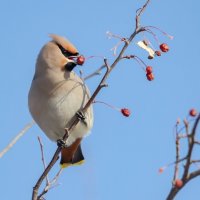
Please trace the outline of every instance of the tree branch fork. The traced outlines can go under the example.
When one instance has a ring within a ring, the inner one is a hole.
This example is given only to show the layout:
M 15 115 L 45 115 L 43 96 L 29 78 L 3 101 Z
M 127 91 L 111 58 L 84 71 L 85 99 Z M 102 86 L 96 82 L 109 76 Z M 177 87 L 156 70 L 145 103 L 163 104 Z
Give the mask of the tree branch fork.
M 196 170 L 191 171 L 191 167 L 193 164 L 200 163 L 200 160 L 194 160 L 192 157 L 192 153 L 193 155 L 195 145 L 199 145 L 199 143 L 196 139 L 197 131 L 197 127 L 199 123 L 200 119 L 200 113 L 195 120 L 190 134 L 189 127 L 189 122 L 186 120 L 184 120 L 184 126 L 186 133 L 187 134 L 182 135 L 181 136 L 177 130 L 176 133 L 176 139 L 175 143 L 176 149 L 176 157 L 174 173 L 174 177 L 172 182 L 172 186 L 166 199 L 167 200 L 173 200 L 180 190 L 190 181 L 194 178 L 198 176 L 200 176 L 200 170 L 199 166 Z M 188 143 L 187 151 L 186 156 L 180 159 L 180 140 L 184 138 L 187 139 Z M 178 180 L 179 172 L 179 164 L 184 161 L 183 171 L 181 179 L 181 186 L 177 186 L 176 184 L 176 180 Z

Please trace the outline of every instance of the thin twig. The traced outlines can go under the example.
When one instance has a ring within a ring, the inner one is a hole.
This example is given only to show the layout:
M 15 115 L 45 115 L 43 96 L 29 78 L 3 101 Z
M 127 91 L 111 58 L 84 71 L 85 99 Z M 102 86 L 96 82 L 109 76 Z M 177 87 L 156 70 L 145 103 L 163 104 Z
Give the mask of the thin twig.
M 42 141 L 40 137 L 38 135 L 38 139 L 40 146 L 41 153 L 43 166 L 45 171 L 46 168 L 46 164 L 44 154 L 44 150 Z M 49 184 L 48 175 L 46 177 L 46 185 L 48 185 Z
M 182 179 L 185 180 L 183 179 L 187 179 L 188 174 L 190 166 L 192 153 L 193 152 L 193 148 L 195 143 L 194 144 L 195 138 L 195 137 L 197 126 L 199 122 L 200 118 L 200 113 L 196 120 L 193 127 L 191 134 L 188 135 L 189 143 L 188 141 L 189 145 L 188 143 L 189 146 L 188 147 L 187 160 L 185 166 L 185 167 Z M 186 126 L 187 128 L 189 127 L 187 126 Z
M 195 140 L 194 143 L 198 145 L 200 145 L 200 141 Z
M 199 163 L 200 161 L 200 160 L 191 160 L 191 164 L 195 163 Z
M 105 68 L 105 65 L 102 65 L 101 67 L 96 70 L 92 73 L 83 78 L 84 82 L 85 81 L 97 75 L 100 75 L 102 70 Z
M 143 13 L 147 6 L 150 2 L 150 0 L 147 0 L 145 4 L 144 4 L 142 8 L 138 9 L 136 12 L 136 20 L 135 18 L 136 22 L 136 25 L 135 30 L 139 29 L 140 25 L 140 17 Z
M 137 15 L 139 18 L 141 14 L 142 15 L 150 1 L 151 0 L 147 0 L 145 4 L 144 4 L 142 8 L 138 9 L 137 14 Z
M 195 121 L 195 119 L 188 119 L 190 120 L 186 119 L 188 120 L 185 119 L 183 120 L 184 126 L 180 127 L 178 131 L 177 129 L 177 132 L 180 136 L 180 132 L 184 130 L 185 130 L 185 129 L 187 125 L 185 125 L 185 121 L 188 125 L 191 123 Z M 186 129 L 186 131 L 187 131 L 187 130 Z
M 58 180 L 60 176 L 64 169 L 65 168 L 60 168 L 60 169 L 56 175 L 51 182 L 51 188 L 50 189 L 54 187 L 56 184 L 56 183 Z
M 4 154 L 9 151 L 18 140 L 32 127 L 35 123 L 36 122 L 32 121 L 26 125 L 25 126 L 13 139 L 0 153 L 0 158 L 3 157 Z
M 177 133 L 176 134 L 176 143 L 175 141 L 176 145 L 176 160 L 175 164 L 176 162 L 175 166 L 174 175 L 173 181 L 175 181 L 177 179 L 179 170 L 179 162 L 178 162 L 180 159 L 180 139 Z
M 186 131 L 186 135 L 189 136 L 189 123 L 185 118 L 183 121 L 185 127 L 184 127 Z
M 41 194 L 38 195 L 37 199 L 40 200 L 41 200 L 46 193 L 51 189 L 56 186 L 56 182 L 57 182 L 60 176 L 63 171 L 63 168 L 61 168 L 55 176 L 50 182 L 49 181 L 47 185 L 46 183 L 46 187 L 44 189 L 41 193 Z

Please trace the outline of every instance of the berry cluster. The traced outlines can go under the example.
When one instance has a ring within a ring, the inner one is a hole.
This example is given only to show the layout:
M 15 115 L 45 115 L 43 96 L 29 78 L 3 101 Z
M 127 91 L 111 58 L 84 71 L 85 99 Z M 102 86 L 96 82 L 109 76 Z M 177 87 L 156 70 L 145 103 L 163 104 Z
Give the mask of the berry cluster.
M 151 66 L 147 66 L 146 69 L 146 76 L 147 80 L 151 81 L 154 80 L 153 68 Z M 161 51 L 164 52 L 165 53 L 169 51 L 169 47 L 166 43 L 162 43 L 160 46 L 160 50 L 162 51 L 157 50 L 157 51 L 154 52 L 156 56 L 161 56 Z M 149 54 L 148 59 L 152 59 L 154 58 L 150 55 Z
M 149 81 L 155 80 L 154 79 L 153 68 L 151 66 L 147 66 L 146 69 L 146 76 Z
M 164 43 L 160 43 L 156 35 L 151 29 L 155 29 L 160 31 L 163 35 L 167 36 L 169 39 L 173 39 L 173 36 L 170 35 L 158 28 L 153 26 L 145 26 L 147 27 L 143 27 L 145 31 L 153 35 L 154 39 L 155 39 L 159 46 L 159 50 L 155 50 L 153 47 L 153 46 L 149 40 L 148 39 L 144 39 L 140 41 L 137 42 L 137 45 L 141 48 L 148 52 L 148 59 L 152 59 L 156 56 L 161 56 L 163 52 L 164 53 L 168 52 L 170 48 L 169 48 L 168 44 Z M 122 57 L 122 58 L 131 59 L 133 58 L 134 59 L 140 64 L 144 65 L 146 68 L 146 70 L 142 67 L 146 72 L 146 76 L 147 80 L 151 81 L 154 80 L 154 75 L 152 71 L 152 67 L 146 65 L 138 56 L 134 55 L 127 55 Z M 116 56 L 116 53 L 117 49 L 121 43 L 126 42 L 124 43 L 130 42 L 125 38 L 120 36 L 112 33 L 109 31 L 108 30 L 106 34 L 108 35 L 109 39 L 113 37 L 121 40 L 110 50 L 112 50 L 114 55 Z
M 160 49 L 162 51 L 156 50 L 155 52 L 154 52 L 156 56 L 161 56 L 162 53 L 160 52 L 163 51 L 161 52 L 165 53 L 169 51 L 169 47 L 166 43 L 162 43 L 160 46 Z M 153 56 L 149 55 L 148 58 L 149 59 L 153 59 Z

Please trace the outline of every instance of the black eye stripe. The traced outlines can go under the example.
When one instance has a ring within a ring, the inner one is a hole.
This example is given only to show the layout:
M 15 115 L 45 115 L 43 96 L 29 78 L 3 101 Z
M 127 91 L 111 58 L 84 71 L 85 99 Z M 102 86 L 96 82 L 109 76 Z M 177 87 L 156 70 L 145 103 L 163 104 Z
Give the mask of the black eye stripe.
M 59 44 L 57 44 L 57 45 L 61 51 L 64 56 L 66 57 L 75 56 L 79 54 L 77 53 L 73 54 L 68 51 L 65 49 Z

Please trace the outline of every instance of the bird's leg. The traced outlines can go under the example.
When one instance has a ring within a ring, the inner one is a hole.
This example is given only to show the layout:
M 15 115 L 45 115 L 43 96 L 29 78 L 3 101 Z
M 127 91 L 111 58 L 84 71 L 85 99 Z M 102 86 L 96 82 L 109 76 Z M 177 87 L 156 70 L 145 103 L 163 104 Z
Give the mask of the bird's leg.
M 76 114 L 77 118 L 86 125 L 87 125 L 86 121 L 85 120 L 86 118 L 83 112 L 82 111 L 78 111 Z M 57 142 L 57 146 L 63 148 L 69 147 L 66 145 L 66 143 L 64 139 L 63 139 L 58 139 Z M 67 130 L 66 130 L 67 132 L 69 131 Z M 68 134 L 67 138 L 69 136 Z
M 66 142 L 66 140 L 69 136 L 69 132 L 68 128 L 65 128 L 65 134 L 63 138 L 62 139 L 58 139 L 57 142 L 57 146 L 62 148 L 66 148 L 67 147 Z M 65 140 L 65 138 L 66 138 L 66 139 Z

